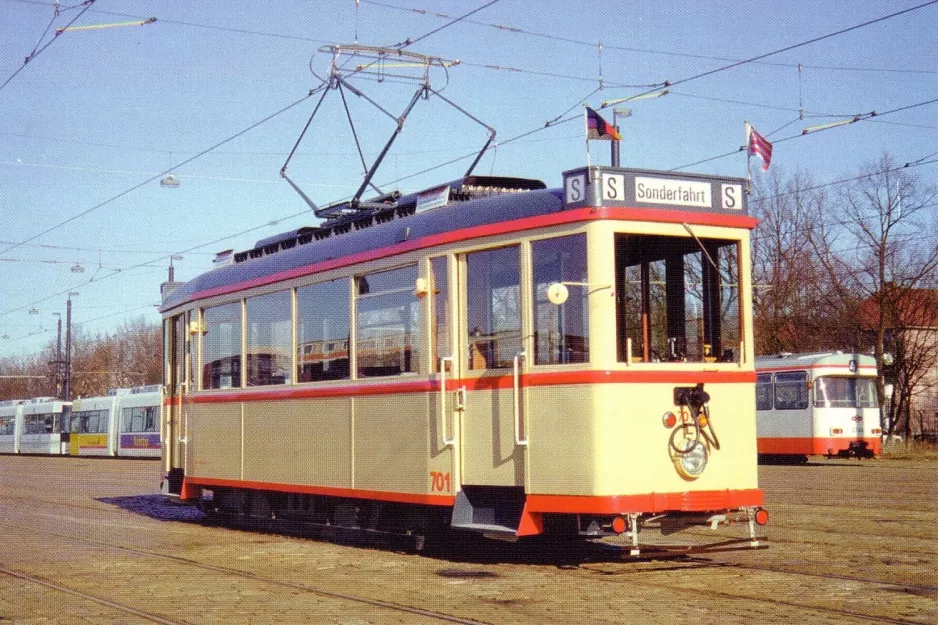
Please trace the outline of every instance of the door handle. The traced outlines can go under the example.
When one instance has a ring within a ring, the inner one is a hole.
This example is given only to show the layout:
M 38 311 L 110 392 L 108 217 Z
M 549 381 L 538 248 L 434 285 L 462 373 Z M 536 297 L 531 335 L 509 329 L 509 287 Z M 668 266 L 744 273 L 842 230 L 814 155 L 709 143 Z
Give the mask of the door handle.
M 517 352 L 513 360 L 513 382 L 514 396 L 513 400 L 514 426 L 515 441 L 517 445 L 524 446 L 528 444 L 528 440 L 526 434 L 522 426 L 522 420 L 523 416 L 521 402 L 520 367 L 520 361 L 526 358 L 526 354 L 524 350 Z
M 447 364 L 452 364 L 455 359 L 451 356 L 447 356 L 439 358 L 440 382 L 440 402 L 441 424 L 441 440 L 443 447 L 453 447 L 455 440 L 455 434 L 447 436 L 447 401 L 448 391 L 446 381 Z

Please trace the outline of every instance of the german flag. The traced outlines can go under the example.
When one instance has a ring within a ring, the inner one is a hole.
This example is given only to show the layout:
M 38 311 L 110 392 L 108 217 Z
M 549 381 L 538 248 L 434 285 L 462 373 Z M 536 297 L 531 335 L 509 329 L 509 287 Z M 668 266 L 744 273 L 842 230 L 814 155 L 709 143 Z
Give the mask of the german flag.
M 621 136 L 619 132 L 593 109 L 586 107 L 587 129 L 587 140 L 621 140 Z

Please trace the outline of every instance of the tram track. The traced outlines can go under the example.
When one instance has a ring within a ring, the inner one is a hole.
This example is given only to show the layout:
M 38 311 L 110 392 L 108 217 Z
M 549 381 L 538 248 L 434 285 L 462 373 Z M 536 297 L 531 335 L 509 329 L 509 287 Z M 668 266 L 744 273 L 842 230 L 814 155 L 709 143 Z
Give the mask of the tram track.
M 860 577 L 835 573 L 799 570 L 789 567 L 782 567 L 746 562 L 732 562 L 720 559 L 720 555 L 702 556 L 690 554 L 671 560 L 672 565 L 690 568 L 706 568 L 711 567 L 755 571 L 841 581 L 845 581 L 910 591 L 914 594 L 938 597 L 938 585 L 918 584 Z M 617 574 L 621 575 L 644 572 L 633 568 L 608 574 Z M 597 561 L 584 561 L 586 565 L 597 564 Z M 611 564 L 621 564 L 623 568 L 628 566 L 629 562 L 617 563 Z M 775 539 L 770 539 L 773 544 L 781 542 Z M 785 541 L 794 544 L 803 544 L 796 541 Z
M 602 570 L 594 567 L 581 565 L 578 569 L 594 575 L 609 576 L 591 578 L 591 580 L 607 583 L 616 583 L 614 576 L 629 574 L 629 583 L 639 586 L 731 601 L 753 602 L 768 605 L 798 610 L 800 617 L 807 621 L 806 614 L 812 613 L 840 618 L 847 617 L 864 621 L 894 625 L 922 625 L 923 621 L 867 613 L 846 609 L 793 601 L 775 597 L 748 595 L 721 591 L 713 588 L 703 588 L 684 585 L 675 585 L 672 581 L 660 582 L 651 581 L 647 577 L 639 578 L 632 573 L 649 573 L 647 569 L 643 571 L 618 571 Z M 878 580 L 866 580 L 843 576 L 801 572 L 769 567 L 745 566 L 735 567 L 731 564 L 721 564 L 729 567 L 805 577 L 818 577 L 834 580 L 875 585 L 892 585 Z M 702 568 L 713 566 L 712 562 L 707 561 L 702 565 L 693 558 L 689 558 L 678 565 L 671 564 L 670 570 L 681 568 Z M 667 569 L 651 569 L 652 573 Z
M 4 567 L 0 565 L 0 574 L 32 584 L 40 586 L 84 600 L 93 602 L 111 609 L 156 623 L 164 625 L 191 625 L 191 621 L 183 621 L 167 618 L 138 609 L 131 606 L 101 597 L 56 583 L 49 580 Z
M 301 583 L 274 578 L 231 567 L 210 564 L 182 556 L 73 536 L 59 532 L 45 531 L 0 519 L 0 524 L 23 531 L 109 550 L 169 560 L 187 567 L 221 574 L 298 591 L 324 598 L 363 605 L 405 615 L 422 617 L 440 622 L 462 625 L 491 625 L 490 623 L 417 607 L 336 591 Z M 172 625 L 186 625 L 188 621 L 177 621 L 142 611 L 126 605 L 104 599 L 57 583 L 0 566 L 0 573 L 67 593 L 145 618 L 154 622 Z

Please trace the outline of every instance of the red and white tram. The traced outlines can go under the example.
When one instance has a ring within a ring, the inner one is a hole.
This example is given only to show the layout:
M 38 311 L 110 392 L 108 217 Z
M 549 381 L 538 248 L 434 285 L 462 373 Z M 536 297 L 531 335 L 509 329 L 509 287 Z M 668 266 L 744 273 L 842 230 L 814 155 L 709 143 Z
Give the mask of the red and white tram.
M 639 554 L 639 529 L 666 525 L 748 523 L 747 546 L 759 546 L 755 526 L 767 520 L 757 474 L 749 236 L 757 221 L 748 215 L 742 179 L 593 166 L 566 172 L 561 190 L 535 180 L 472 176 L 412 196 L 385 195 L 357 205 L 336 206 L 325 223 L 272 237 L 188 283 L 163 285 L 166 402 L 163 429 L 164 493 L 201 503 L 216 514 L 420 534 L 436 523 L 484 534 L 515 537 L 544 534 L 591 536 L 627 532 Z
M 769 357 L 760 357 L 756 359 L 757 378 L 756 393 L 758 448 L 761 457 L 805 461 L 810 455 L 872 457 L 881 453 L 880 407 L 877 396 L 877 369 L 874 357 L 855 353 L 828 352 L 807 354 L 785 354 Z

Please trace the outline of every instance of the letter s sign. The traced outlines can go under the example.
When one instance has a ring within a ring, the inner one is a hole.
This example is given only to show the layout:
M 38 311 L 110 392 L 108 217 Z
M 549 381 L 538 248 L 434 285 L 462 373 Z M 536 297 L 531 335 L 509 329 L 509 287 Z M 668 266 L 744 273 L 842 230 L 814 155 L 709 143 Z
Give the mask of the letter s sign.
M 721 207 L 724 209 L 733 209 L 738 210 L 742 209 L 742 186 L 740 185 L 723 184 L 721 187 Z
M 565 179 L 565 203 L 570 204 L 581 202 L 585 200 L 586 175 L 574 175 L 570 176 Z
M 624 176 L 615 174 L 610 174 L 602 173 L 602 196 L 604 200 L 612 200 L 625 201 L 625 181 Z

